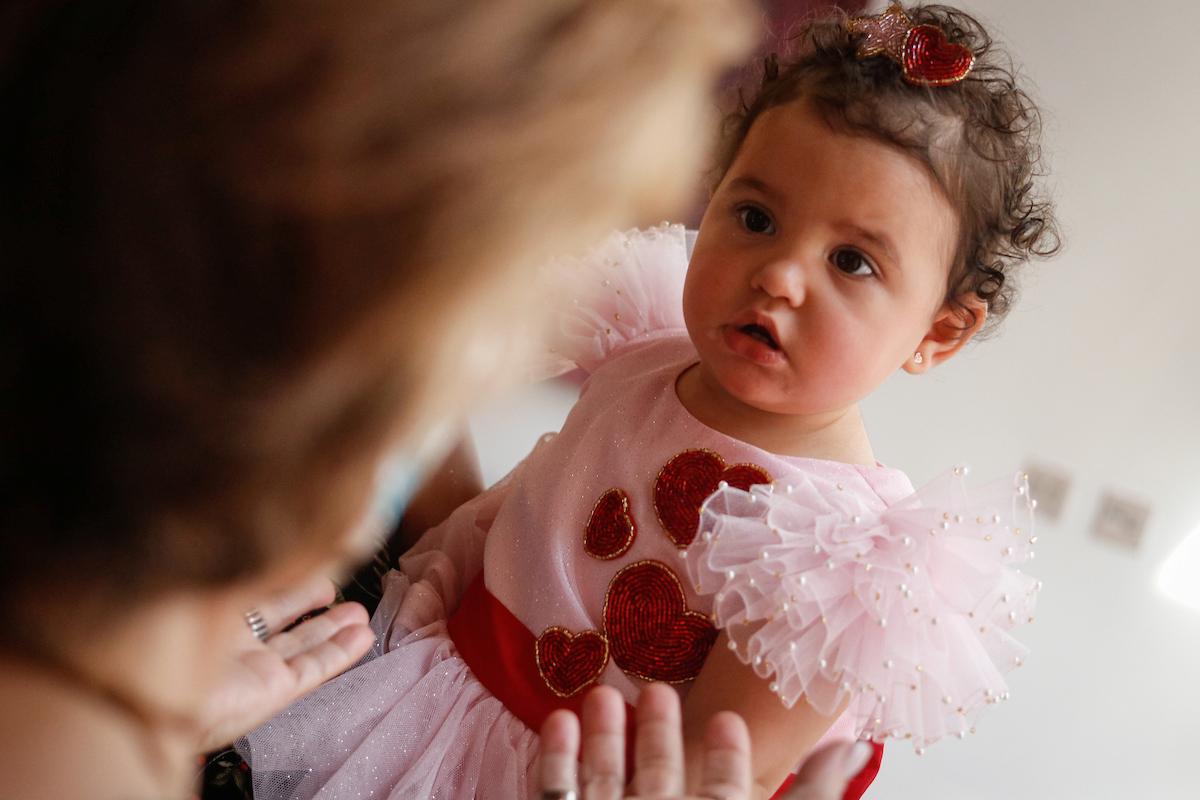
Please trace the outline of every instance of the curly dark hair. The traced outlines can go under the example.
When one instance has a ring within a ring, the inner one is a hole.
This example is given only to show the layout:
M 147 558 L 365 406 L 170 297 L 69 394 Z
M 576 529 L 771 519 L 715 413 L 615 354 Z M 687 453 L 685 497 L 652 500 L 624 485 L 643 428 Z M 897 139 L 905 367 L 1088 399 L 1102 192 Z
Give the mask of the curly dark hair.
M 902 149 L 928 166 L 960 215 L 960 236 L 947 287 L 946 302 L 958 307 L 968 330 L 975 321 L 975 313 L 960 300 L 973 293 L 987 304 L 988 318 L 984 331 L 991 332 L 1015 300 L 1014 270 L 1034 257 L 1050 257 L 1061 249 L 1062 241 L 1052 205 L 1038 184 L 1044 173 L 1041 146 L 1041 113 L 1021 84 L 1013 63 L 976 19 L 957 9 L 937 5 L 905 8 L 913 23 L 939 26 L 951 42 L 966 46 L 975 56 L 975 65 L 965 80 L 948 86 L 924 87 L 907 83 L 898 64 L 884 56 L 857 58 L 858 37 L 846 28 L 847 13 L 836 8 L 802 22 L 785 55 L 773 54 L 764 59 L 758 85 L 739 90 L 737 108 L 724 119 L 716 175 L 718 181 L 724 176 L 758 116 L 771 108 L 799 100 L 808 101 L 832 128 L 852 134 L 871 136 Z

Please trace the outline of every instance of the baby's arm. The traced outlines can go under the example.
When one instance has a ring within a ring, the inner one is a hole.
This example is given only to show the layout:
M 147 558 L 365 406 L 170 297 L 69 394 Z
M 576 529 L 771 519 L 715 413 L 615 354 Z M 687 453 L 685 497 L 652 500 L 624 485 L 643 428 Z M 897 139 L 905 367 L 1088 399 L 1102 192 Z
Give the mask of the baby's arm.
M 845 708 L 845 703 L 831 716 L 821 715 L 801 698 L 788 710 L 776 694 L 770 691 L 768 682 L 757 675 L 730 650 L 726 633 L 722 632 L 686 698 L 683 715 L 689 793 L 695 791 L 701 780 L 701 760 L 706 722 L 718 711 L 729 710 L 741 714 L 750 729 L 756 798 L 770 798 L 788 775 L 826 732 Z

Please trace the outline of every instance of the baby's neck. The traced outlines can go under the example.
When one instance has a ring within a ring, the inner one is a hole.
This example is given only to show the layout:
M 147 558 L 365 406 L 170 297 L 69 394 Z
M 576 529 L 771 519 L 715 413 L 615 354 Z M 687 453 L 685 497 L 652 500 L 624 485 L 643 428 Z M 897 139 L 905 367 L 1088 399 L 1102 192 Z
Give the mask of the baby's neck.
M 684 371 L 677 382 L 676 392 L 681 404 L 700 422 L 726 435 L 776 454 L 822 459 L 872 466 L 877 465 L 857 403 L 832 411 L 809 415 L 783 414 L 765 411 L 743 403 L 723 390 L 715 381 L 706 378 L 701 364 Z

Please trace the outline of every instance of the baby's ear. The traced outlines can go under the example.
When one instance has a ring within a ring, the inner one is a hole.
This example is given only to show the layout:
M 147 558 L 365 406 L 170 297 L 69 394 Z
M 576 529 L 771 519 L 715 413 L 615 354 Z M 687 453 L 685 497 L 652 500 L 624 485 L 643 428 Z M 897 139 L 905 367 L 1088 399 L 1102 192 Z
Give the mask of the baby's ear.
M 912 357 L 905 362 L 904 369 L 912 374 L 920 374 L 949 359 L 959 352 L 981 329 L 987 319 L 987 303 L 971 291 L 959 297 L 956 302 L 947 302 L 936 314 L 929 329 Z

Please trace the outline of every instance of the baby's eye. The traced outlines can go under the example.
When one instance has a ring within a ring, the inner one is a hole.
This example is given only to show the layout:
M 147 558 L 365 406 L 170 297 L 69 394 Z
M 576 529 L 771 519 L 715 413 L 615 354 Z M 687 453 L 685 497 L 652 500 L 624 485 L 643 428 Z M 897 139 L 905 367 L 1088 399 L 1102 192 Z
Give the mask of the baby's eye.
M 744 228 L 751 233 L 771 235 L 775 232 L 773 222 L 768 214 L 758 206 L 746 205 L 737 209 L 738 216 Z
M 868 277 L 876 274 L 875 269 L 867 257 L 857 250 L 848 248 L 842 248 L 835 251 L 831 256 L 831 261 L 837 269 L 849 275 L 861 277 Z

